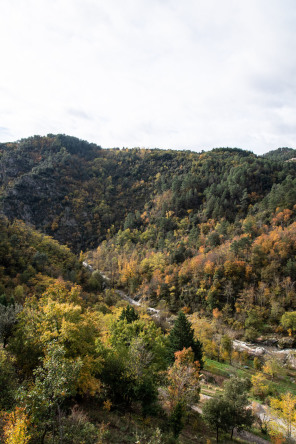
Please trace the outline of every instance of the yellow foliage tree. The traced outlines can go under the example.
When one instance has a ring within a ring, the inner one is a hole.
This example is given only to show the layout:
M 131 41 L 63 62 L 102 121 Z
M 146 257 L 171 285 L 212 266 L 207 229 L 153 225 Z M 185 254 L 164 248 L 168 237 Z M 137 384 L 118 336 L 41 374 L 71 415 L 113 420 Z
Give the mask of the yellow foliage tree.
M 263 372 L 270 375 L 272 378 L 273 381 L 274 377 L 274 376 L 279 374 L 283 373 L 283 369 L 279 362 L 276 358 L 272 357 L 266 361 L 263 367 Z
M 184 405 L 199 401 L 200 384 L 199 383 L 199 371 L 200 367 L 198 361 L 194 362 L 194 354 L 191 348 L 184 349 L 175 353 L 175 361 L 168 371 L 168 385 L 166 395 L 170 412 L 174 409 L 178 403 L 184 404 Z
M 101 385 L 96 376 L 101 368 L 102 360 L 97 350 L 97 342 L 101 336 L 100 319 L 99 313 L 88 309 L 84 309 L 80 303 L 79 288 L 75 285 L 67 291 L 63 283 L 57 283 L 45 292 L 39 300 L 27 301 L 19 317 L 18 331 L 16 332 L 15 345 L 15 350 L 17 355 L 17 359 L 21 358 L 19 365 L 23 364 L 24 349 L 30 366 L 36 364 L 30 359 L 30 354 L 34 355 L 38 351 L 39 356 L 46 354 L 47 345 L 54 341 L 64 347 L 67 357 L 75 359 L 80 356 L 82 362 L 82 366 L 80 376 L 78 383 L 80 392 L 93 395 L 100 390 Z M 33 356 L 36 360 L 38 356 Z
M 262 373 L 257 373 L 251 377 L 252 389 L 252 394 L 256 397 L 262 400 L 266 397 L 269 391 L 269 386 L 268 382 L 265 377 Z
M 276 415 L 282 419 L 285 423 L 286 427 L 287 438 L 290 438 L 292 433 L 292 428 L 296 423 L 296 409 L 295 411 L 296 403 L 296 396 L 294 396 L 289 392 L 281 395 L 280 399 L 275 398 L 271 398 L 270 403 L 271 408 L 275 411 Z
M 28 427 L 30 422 L 23 408 L 16 407 L 14 411 L 6 415 L 6 423 L 4 429 L 5 444 L 26 444 L 30 441 L 30 436 L 28 433 Z

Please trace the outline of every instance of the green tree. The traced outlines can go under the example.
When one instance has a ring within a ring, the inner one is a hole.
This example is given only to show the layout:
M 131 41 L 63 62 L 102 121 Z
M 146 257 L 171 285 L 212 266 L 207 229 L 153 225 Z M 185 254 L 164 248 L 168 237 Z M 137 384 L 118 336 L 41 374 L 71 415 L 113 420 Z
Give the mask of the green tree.
M 45 437 L 49 430 L 52 429 L 53 439 L 58 430 L 60 443 L 63 439 L 63 431 L 61 426 L 62 420 L 62 407 L 68 397 L 76 393 L 77 382 L 82 365 L 81 359 L 71 360 L 66 358 L 64 348 L 56 343 L 53 343 L 48 346 L 47 354 L 43 360 L 43 365 L 34 370 L 35 383 L 25 396 L 25 402 L 34 422 L 41 433 L 41 442 L 44 442 Z
M 228 358 L 231 365 L 231 359 L 232 355 L 233 345 L 231 338 L 227 335 L 223 335 L 221 339 L 221 348 L 225 355 L 225 356 L 229 357 Z
M 3 347 L 5 348 L 11 335 L 12 335 L 13 329 L 17 322 L 17 317 L 18 313 L 20 313 L 22 309 L 22 306 L 18 304 L 8 304 L 7 306 L 0 303 L 0 338 L 2 339 L 3 343 Z
M 170 416 L 169 422 L 175 438 L 177 438 L 181 432 L 184 426 L 184 406 L 182 402 L 178 402 L 173 409 Z
M 157 383 L 159 383 L 160 374 L 158 374 L 166 368 L 166 346 L 164 336 L 159 328 L 151 320 L 147 321 L 139 320 L 129 323 L 124 319 L 113 323 L 111 327 L 110 343 L 112 347 L 107 349 L 104 355 L 104 359 L 103 368 L 100 376 L 105 385 L 114 404 L 130 405 L 132 401 L 140 401 L 142 405 L 142 411 L 144 415 L 153 411 L 156 404 L 157 394 Z
M 124 320 L 124 319 L 128 322 L 126 323 L 131 323 L 139 319 L 139 316 L 133 307 L 129 305 L 127 305 L 127 307 L 123 309 L 120 316 L 119 315 L 119 320 Z
M 6 410 L 11 409 L 15 402 L 15 397 L 17 386 L 17 376 L 16 371 L 13 365 L 13 359 L 6 350 L 0 350 L 0 394 L 1 392 L 0 401 L 0 410 Z
M 221 430 L 227 432 L 232 429 L 233 422 L 233 418 L 235 414 L 235 408 L 232 403 L 232 402 L 222 397 L 215 397 L 210 399 L 204 404 L 203 411 L 203 416 L 206 422 L 211 426 L 216 429 L 216 441 L 219 442 L 219 434 Z
M 203 367 L 202 350 L 202 344 L 198 339 L 194 340 L 194 331 L 190 323 L 183 312 L 180 311 L 172 329 L 169 334 L 168 338 L 169 344 L 168 348 L 169 352 L 169 358 L 170 362 L 174 362 L 175 352 L 183 350 L 183 348 L 187 348 L 191 347 L 194 354 L 194 360 L 199 362 L 201 368 Z
M 287 312 L 282 315 L 281 320 L 281 325 L 287 330 L 293 332 L 296 330 L 296 311 L 292 312 Z
M 268 374 L 272 377 L 272 381 L 274 379 L 275 375 L 283 375 L 284 371 L 284 369 L 280 362 L 276 357 L 272 356 L 265 362 L 263 368 L 263 372 Z
M 251 383 L 246 379 L 242 379 L 237 377 L 233 377 L 225 382 L 224 387 L 224 391 L 223 398 L 231 403 L 234 408 L 231 425 L 231 439 L 233 435 L 234 428 L 246 427 L 250 427 L 252 424 L 254 419 L 250 410 L 247 408 L 249 404 L 248 397 L 248 393 L 251 387 Z

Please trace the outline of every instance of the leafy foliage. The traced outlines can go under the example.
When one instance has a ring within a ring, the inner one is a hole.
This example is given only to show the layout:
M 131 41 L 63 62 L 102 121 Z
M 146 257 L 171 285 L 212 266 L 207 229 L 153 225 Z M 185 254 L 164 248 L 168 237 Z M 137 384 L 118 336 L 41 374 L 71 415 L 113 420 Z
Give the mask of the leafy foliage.
M 16 407 L 14 411 L 6 415 L 6 423 L 4 427 L 5 444 L 27 444 L 31 438 L 28 432 L 28 427 L 30 422 L 23 408 Z
M 61 409 L 66 399 L 71 395 L 75 394 L 76 390 L 77 381 L 82 364 L 80 360 L 73 361 L 66 358 L 64 349 L 60 346 L 53 343 L 49 345 L 47 353 L 42 365 L 34 370 L 35 382 L 33 387 L 29 389 L 25 401 L 34 421 L 42 429 L 43 435 L 47 432 L 49 428 L 56 425 L 62 441 Z
M 14 143 L 0 145 L 0 336 L 3 346 L 0 352 L 0 369 L 1 409 L 12 411 L 11 416 L 4 416 L 12 442 L 27 442 L 30 434 L 33 442 L 95 442 L 108 432 L 108 423 L 96 419 L 102 412 L 110 419 L 115 411 L 141 414 L 148 424 L 156 413 L 158 424 L 164 424 L 159 398 L 168 414 L 168 425 L 176 438 L 183 432 L 188 405 L 198 401 L 200 388 L 199 371 L 208 358 L 240 365 L 249 365 L 247 353 L 236 351 L 234 337 L 252 341 L 261 336 L 274 334 L 279 341 L 294 343 L 296 304 L 296 205 L 296 175 L 295 150 L 280 149 L 261 157 L 239 149 L 220 148 L 206 153 L 136 149 L 105 149 L 70 136 L 49 134 L 46 138 L 37 136 Z M 251 425 L 252 417 L 247 409 L 249 384 L 244 380 L 232 377 L 224 386 L 224 393 L 205 404 L 204 417 L 217 433 Z M 262 369 L 269 377 L 257 372 L 252 375 L 252 395 L 263 400 L 272 394 L 274 381 L 279 375 L 279 365 L 271 358 L 264 363 L 257 359 L 253 364 L 255 370 Z M 123 291 L 141 302 L 139 310 L 118 301 Z M 143 442 L 159 439 L 163 432 L 157 427 Z M 273 402 L 280 415 L 285 408 L 282 398 Z M 159 308 L 159 312 L 150 308 L 151 317 L 144 313 L 145 304 Z M 173 325 L 170 315 L 178 313 Z M 90 419 L 84 411 L 85 406 L 90 412 Z

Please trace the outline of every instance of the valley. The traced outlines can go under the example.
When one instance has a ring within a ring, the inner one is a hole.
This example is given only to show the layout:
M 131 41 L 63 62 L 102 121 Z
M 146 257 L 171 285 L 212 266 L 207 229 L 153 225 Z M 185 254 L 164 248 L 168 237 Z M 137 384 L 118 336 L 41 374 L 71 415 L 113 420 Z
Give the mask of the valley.
M 281 148 L 261 156 L 236 148 L 220 148 L 205 152 L 133 148 L 107 149 L 70 136 L 49 134 L 0 145 L 0 371 L 2 442 L 20 426 L 27 443 L 144 443 L 213 443 L 218 439 L 222 442 L 250 442 L 258 435 L 258 441 L 291 442 L 294 434 L 296 405 L 296 287 L 296 149 Z M 272 421 L 254 413 L 263 405 Z M 190 409 L 190 405 L 205 406 L 202 414 Z

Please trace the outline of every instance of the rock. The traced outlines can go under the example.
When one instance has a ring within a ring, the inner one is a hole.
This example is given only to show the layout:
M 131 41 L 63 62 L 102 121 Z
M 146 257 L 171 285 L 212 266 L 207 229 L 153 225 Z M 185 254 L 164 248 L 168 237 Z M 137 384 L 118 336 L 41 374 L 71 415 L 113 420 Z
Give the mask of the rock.
M 265 346 L 276 346 L 278 342 L 278 339 L 274 337 L 268 337 L 262 336 L 258 338 L 257 337 L 256 343 L 258 343 Z
M 293 348 L 295 345 L 295 339 L 292 337 L 282 337 L 278 342 L 278 347 L 281 349 L 289 348 Z
M 245 351 L 251 355 L 254 356 L 261 356 L 265 354 L 265 350 L 263 347 L 259 347 L 253 346 L 244 342 L 236 340 L 234 340 L 233 343 L 234 350 L 235 349 L 239 351 Z
M 291 351 L 287 356 L 287 362 L 290 367 L 294 369 L 296 368 L 296 352 Z

